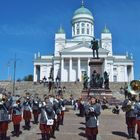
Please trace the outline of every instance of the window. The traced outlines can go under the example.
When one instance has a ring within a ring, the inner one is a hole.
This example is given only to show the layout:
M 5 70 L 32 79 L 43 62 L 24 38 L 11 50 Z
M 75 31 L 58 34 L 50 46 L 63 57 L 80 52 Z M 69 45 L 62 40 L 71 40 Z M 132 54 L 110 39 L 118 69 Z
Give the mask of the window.
M 81 33 L 80 32 L 79 27 L 77 30 L 77 34 Z
M 82 28 L 82 34 L 85 34 L 85 30 L 86 29 Z
M 85 23 L 82 23 L 81 26 L 84 27 L 85 25 Z
M 89 34 L 89 27 L 87 30 L 87 34 Z
M 115 74 L 113 77 L 113 81 L 116 82 L 117 82 L 117 76 Z

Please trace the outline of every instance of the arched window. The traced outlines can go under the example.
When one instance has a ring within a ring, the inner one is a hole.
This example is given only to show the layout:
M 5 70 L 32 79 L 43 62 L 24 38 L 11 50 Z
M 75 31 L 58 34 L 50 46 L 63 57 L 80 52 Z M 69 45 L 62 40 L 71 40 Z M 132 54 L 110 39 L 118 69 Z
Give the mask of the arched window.
M 76 30 L 77 30 L 77 34 L 80 34 L 80 25 L 81 24 L 77 23 Z
M 89 28 L 87 28 L 87 34 L 89 34 Z
M 85 23 L 81 23 L 81 28 L 82 26 L 81 31 L 82 32 L 80 33 L 85 34 Z

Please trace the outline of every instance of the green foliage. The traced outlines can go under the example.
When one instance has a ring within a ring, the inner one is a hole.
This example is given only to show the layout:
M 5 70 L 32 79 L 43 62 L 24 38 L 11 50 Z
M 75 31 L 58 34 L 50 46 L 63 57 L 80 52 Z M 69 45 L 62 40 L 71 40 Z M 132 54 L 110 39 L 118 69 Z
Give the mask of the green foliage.
M 30 74 L 26 76 L 22 79 L 25 81 L 33 81 L 33 76 L 34 75 Z

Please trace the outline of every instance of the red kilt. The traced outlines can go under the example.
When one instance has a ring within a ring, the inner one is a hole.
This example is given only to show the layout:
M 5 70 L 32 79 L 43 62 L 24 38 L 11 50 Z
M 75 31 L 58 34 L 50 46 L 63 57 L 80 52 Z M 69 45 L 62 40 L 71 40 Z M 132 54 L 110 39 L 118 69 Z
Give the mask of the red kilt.
M 136 120 L 137 126 L 137 132 L 140 136 L 140 120 Z
M 126 123 L 128 128 L 132 128 L 136 126 L 136 118 L 134 117 L 126 117 Z
M 45 124 L 40 124 L 40 127 L 41 133 L 51 134 L 52 132 L 52 126 L 49 126 Z
M 89 136 L 97 135 L 98 133 L 98 128 L 97 127 L 93 128 L 91 128 L 87 127 L 86 130 L 86 135 Z
M 61 117 L 64 117 L 64 111 L 61 111 Z
M 4 121 L 6 122 L 0 122 L 0 134 L 6 133 L 8 129 L 8 121 Z
M 31 120 L 32 118 L 31 111 L 24 110 L 23 113 L 23 119 L 26 120 Z
M 37 110 L 33 110 L 33 115 L 35 116 L 37 116 L 41 113 Z
M 12 120 L 14 125 L 19 124 L 20 124 L 20 123 L 22 120 L 22 116 L 20 115 L 14 115 L 13 113 L 12 118 Z

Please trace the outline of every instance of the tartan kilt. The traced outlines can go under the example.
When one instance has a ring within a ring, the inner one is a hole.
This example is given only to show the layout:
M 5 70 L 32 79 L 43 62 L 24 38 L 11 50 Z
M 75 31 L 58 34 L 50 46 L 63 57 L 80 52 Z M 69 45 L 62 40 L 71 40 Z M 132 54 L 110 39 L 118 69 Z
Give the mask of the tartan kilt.
M 37 110 L 33 110 L 33 115 L 35 116 L 37 116 L 41 113 Z
M 45 124 L 40 124 L 40 127 L 41 133 L 51 134 L 53 130 L 52 131 L 52 126 L 49 126 Z
M 0 134 L 5 133 L 7 132 L 8 128 L 8 121 L 4 121 L 6 122 L 0 122 Z
M 20 124 L 20 123 L 22 120 L 22 115 L 14 115 L 13 113 L 12 118 L 12 120 L 14 125 L 19 124 Z
M 24 110 L 23 113 L 23 119 L 26 120 L 31 120 L 32 118 L 31 112 L 26 110 Z
M 86 135 L 89 136 L 97 135 L 98 133 L 98 128 L 97 127 L 93 128 L 86 127 Z

